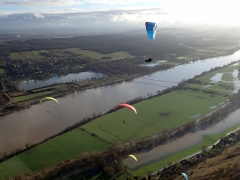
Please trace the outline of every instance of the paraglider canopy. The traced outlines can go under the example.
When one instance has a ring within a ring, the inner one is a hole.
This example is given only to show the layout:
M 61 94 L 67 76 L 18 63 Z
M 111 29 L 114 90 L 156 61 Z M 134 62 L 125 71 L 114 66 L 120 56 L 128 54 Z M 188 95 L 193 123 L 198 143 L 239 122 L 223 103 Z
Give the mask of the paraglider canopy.
M 133 111 L 136 115 L 137 113 L 136 109 L 132 106 L 128 104 L 119 104 L 113 109 L 115 110 L 120 107 L 126 107 Z
M 127 156 L 132 157 L 136 162 L 137 160 L 137 158 L 133 155 L 130 154 Z
M 59 104 L 57 100 L 57 99 L 50 97 L 46 97 L 40 100 L 40 105 L 43 101 L 48 100 L 52 100 L 58 103 Z
M 146 22 L 145 24 L 147 33 L 150 39 L 150 40 L 154 40 L 155 38 L 156 31 L 157 27 L 157 24 L 153 22 Z
M 144 61 L 146 62 L 151 62 L 152 60 L 152 58 L 148 58 L 148 59 Z
M 184 179 L 188 180 L 188 177 L 186 173 L 180 173 L 186 178 Z

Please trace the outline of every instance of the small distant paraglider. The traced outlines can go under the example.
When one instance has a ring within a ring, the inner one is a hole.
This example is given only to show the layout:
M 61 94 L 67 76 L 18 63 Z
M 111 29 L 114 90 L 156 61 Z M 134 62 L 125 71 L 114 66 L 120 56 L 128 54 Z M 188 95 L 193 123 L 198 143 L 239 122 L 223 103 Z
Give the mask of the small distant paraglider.
M 133 155 L 130 154 L 127 156 L 132 157 L 136 162 L 137 160 L 137 158 Z
M 146 62 L 151 62 L 152 60 L 152 58 L 148 58 L 148 59 L 144 61 Z
M 48 100 L 52 100 L 58 103 L 59 104 L 58 100 L 54 98 L 50 97 L 46 97 L 40 100 L 40 105 L 43 101 Z
M 151 39 L 149 40 L 155 40 L 155 36 L 157 27 L 157 24 L 153 22 L 146 22 L 145 24 L 147 33 L 149 38 Z
M 188 177 L 186 173 L 181 173 L 185 178 L 185 180 L 188 180 Z
M 137 113 L 136 109 L 132 106 L 128 104 L 119 104 L 113 109 L 115 110 L 120 107 L 126 107 L 133 111 L 136 115 Z

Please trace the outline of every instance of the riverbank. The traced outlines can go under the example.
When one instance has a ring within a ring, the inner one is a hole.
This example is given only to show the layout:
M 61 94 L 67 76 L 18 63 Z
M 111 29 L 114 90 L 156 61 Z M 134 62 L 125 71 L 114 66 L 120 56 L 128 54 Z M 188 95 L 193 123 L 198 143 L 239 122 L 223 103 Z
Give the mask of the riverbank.
M 203 147 L 207 147 L 210 149 L 219 142 L 219 140 L 223 138 L 224 137 L 229 135 L 229 133 L 239 130 L 240 126 L 240 122 L 232 127 L 227 129 L 220 133 L 213 135 L 208 135 L 204 136 L 203 141 L 199 144 L 198 145 L 185 150 L 174 154 L 174 155 L 168 157 L 159 161 L 143 167 L 135 171 L 128 170 L 128 172 L 132 174 L 134 176 L 144 176 L 142 177 L 149 175 L 149 174 L 156 175 L 158 171 L 162 171 L 164 167 L 167 168 L 167 167 L 171 168 L 171 166 L 177 164 L 181 161 L 185 160 L 189 160 L 193 157 L 199 154 L 203 148 Z
M 50 96 L 56 98 L 62 97 L 66 96 L 75 92 L 83 92 L 87 90 L 87 89 L 91 89 L 99 87 L 104 87 L 119 84 L 123 82 L 131 81 L 136 78 L 143 76 L 145 75 L 143 74 L 135 74 L 137 75 L 127 76 L 117 76 L 109 77 L 101 79 L 96 79 L 89 81 L 80 81 L 75 83 L 73 82 L 65 83 L 57 85 L 53 85 L 32 90 L 25 92 L 27 91 L 23 91 L 13 92 L 9 93 L 11 97 L 12 102 L 7 104 L 3 105 L 1 111 L 0 116 L 4 116 L 23 109 L 27 109 L 31 107 L 31 106 L 35 104 L 39 104 L 40 100 L 44 97 L 46 96 Z
M 159 170 L 150 176 L 157 178 L 158 177 L 164 178 L 179 179 L 181 172 L 180 171 L 187 173 L 189 178 L 192 179 L 198 178 L 199 179 L 210 179 L 206 176 L 210 176 L 214 179 L 219 179 L 215 176 L 218 174 L 216 170 L 219 168 L 221 163 L 223 164 L 224 161 L 230 159 L 232 163 L 236 162 L 237 158 L 234 152 L 240 148 L 235 146 L 239 146 L 239 138 L 240 130 L 239 132 L 240 123 L 230 129 L 226 130 L 230 132 L 225 135 L 222 134 L 227 132 L 225 131 L 217 135 L 220 139 L 212 145 L 207 147 L 206 142 L 200 151 L 190 156 L 184 158 L 169 166 L 165 166 L 164 169 Z M 222 164 L 220 168 L 229 169 L 229 162 L 223 166 Z M 211 170 L 206 170 L 207 166 L 209 169 L 211 166 Z M 235 150 L 232 152 L 233 148 Z M 229 174 L 230 176 L 230 171 Z

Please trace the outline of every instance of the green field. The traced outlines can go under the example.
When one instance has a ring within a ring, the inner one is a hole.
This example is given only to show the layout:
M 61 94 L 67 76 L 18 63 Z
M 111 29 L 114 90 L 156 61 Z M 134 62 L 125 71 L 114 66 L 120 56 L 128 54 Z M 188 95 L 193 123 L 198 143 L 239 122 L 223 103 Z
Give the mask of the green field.
M 41 91 L 52 91 L 52 89 L 56 89 L 60 91 L 64 91 L 68 89 L 67 86 L 67 84 L 58 84 L 60 85 L 56 85 L 48 87 L 40 88 L 32 90 L 34 93 L 39 93 Z
M 185 56 L 184 60 L 187 62 L 188 61 L 190 61 L 194 59 L 199 59 L 213 57 L 221 56 L 226 55 L 228 54 L 228 50 L 235 49 L 240 47 L 240 45 L 231 45 L 233 46 L 219 47 L 209 47 L 204 49 L 202 48 L 198 48 L 191 46 L 187 46 L 190 50 L 191 48 L 191 53 L 184 55 Z M 212 38 L 203 38 L 203 40 L 199 41 L 199 43 L 203 43 L 205 41 L 212 41 Z
M 135 57 L 131 55 L 127 52 L 122 51 L 116 52 L 114 52 L 110 54 L 101 54 L 93 51 L 78 49 L 80 48 L 67 48 L 69 49 L 65 49 L 71 52 L 80 56 L 80 57 L 84 57 L 93 59 L 104 60 L 114 60 L 128 58 L 132 58 Z M 108 57 L 108 56 L 112 58 L 106 59 L 104 59 L 104 56 Z
M 19 160 L 17 156 L 15 156 L 5 161 L 0 164 L 0 179 L 3 180 L 4 180 L 10 177 L 19 175 L 20 174 L 24 172 L 27 172 L 31 170 L 20 160 Z
M 39 50 L 41 51 L 31 51 L 17 52 L 13 52 L 10 54 L 10 58 L 14 60 L 29 60 L 27 59 L 38 60 L 43 58 L 45 57 L 39 54 L 43 51 Z
M 136 57 L 131 55 L 127 52 L 123 51 L 114 52 L 110 54 L 103 54 L 92 51 L 87 50 L 83 50 L 79 48 L 67 48 L 65 49 L 61 49 L 43 50 L 29 51 L 19 52 L 15 52 L 11 53 L 10 58 L 14 60 L 25 60 L 29 59 L 38 60 L 45 58 L 47 58 L 39 53 L 41 53 L 45 52 L 49 56 L 60 56 L 69 57 L 72 53 L 80 58 L 85 58 L 96 59 L 104 61 L 115 60 Z M 106 57 L 108 58 L 103 58 Z
M 133 171 L 129 170 L 128 172 L 129 172 L 134 176 L 145 176 L 149 174 L 150 173 L 156 172 L 157 170 L 161 169 L 165 166 L 168 166 L 169 163 L 173 163 L 178 161 L 190 155 L 198 152 L 201 151 L 202 147 L 205 146 L 210 146 L 212 145 L 218 140 L 226 134 L 240 127 L 240 123 L 239 123 L 230 128 L 229 128 L 222 132 L 218 134 L 214 135 L 208 135 L 204 136 L 204 139 L 202 143 L 198 144 L 198 145 L 183 151 L 175 154 L 167 158 L 152 164 L 148 165 L 138 169 L 139 170 Z
M 0 69 L 0 74 L 6 73 L 5 72 L 5 70 L 1 68 Z
M 228 50 L 234 49 L 240 47 L 240 45 L 235 45 L 228 47 L 213 47 L 199 48 L 191 46 L 187 46 L 183 43 L 180 43 L 178 44 L 188 48 L 191 52 L 184 55 L 184 58 L 180 59 L 177 58 L 179 57 L 175 54 L 168 54 L 169 57 L 165 58 L 167 59 L 178 63 L 181 62 L 186 62 L 194 60 L 208 58 L 212 57 L 216 57 L 225 55 L 229 54 Z M 199 43 L 203 43 L 208 41 L 212 41 L 214 39 L 210 37 L 211 38 L 204 38 L 201 40 L 197 42 Z
M 17 174 L 29 171 L 33 171 L 44 167 L 48 167 L 59 163 L 63 161 L 63 160 L 67 160 L 75 158 L 82 155 L 82 153 L 87 152 L 96 151 L 100 151 L 104 150 L 110 146 L 110 144 L 104 140 L 97 137 L 91 135 L 90 133 L 86 132 L 79 128 L 73 130 L 50 140 L 18 155 L 13 157 L 6 161 L 0 163 L 0 174 L 4 177 L 0 179 L 6 179 L 4 178 L 14 176 Z
M 199 80 L 204 83 L 214 83 L 214 86 L 213 84 L 205 86 L 201 84 L 202 85 L 196 84 L 188 84 L 189 87 L 192 87 L 197 88 L 201 90 L 212 90 L 219 93 L 231 95 L 233 92 L 234 88 L 234 84 L 233 82 L 234 78 L 232 74 L 239 66 L 239 62 L 237 65 L 238 66 L 232 66 L 217 70 L 206 74 L 195 79 Z M 215 81 L 212 80 L 210 79 L 214 77 Z M 218 77 L 218 78 L 216 77 L 217 75 Z
M 32 94 L 21 96 L 15 97 L 14 100 L 18 102 L 23 101 L 30 100 L 28 99 L 33 99 L 39 97 L 47 96 L 48 95 L 53 94 L 53 91 L 44 91 L 46 92 L 35 93 L 37 94 Z
M 234 66 L 226 67 L 222 69 L 221 69 L 208 73 L 205 75 L 197 78 L 197 80 L 199 80 L 203 82 L 208 83 L 210 82 L 210 77 L 211 79 L 214 75 L 215 76 L 216 73 L 222 73 L 227 74 L 231 73 L 236 69 L 239 67 L 239 63 L 238 66 Z M 219 79 L 221 80 L 219 81 L 223 80 L 225 81 L 228 80 L 226 81 L 231 81 L 233 80 L 233 76 L 231 76 L 227 75 L 227 78 L 228 79 L 225 79 L 226 77 L 223 76 L 222 78 L 224 77 L 224 79 Z
M 174 91 L 161 96 L 140 102 L 133 105 L 137 110 L 138 114 L 136 115 L 128 109 L 122 109 L 110 114 L 101 117 L 81 127 L 86 130 L 112 143 L 127 141 L 134 141 L 149 136 L 159 133 L 166 129 L 171 129 L 185 124 L 192 119 L 190 118 L 197 114 L 205 115 L 212 111 L 210 108 L 212 106 L 219 106 L 219 103 L 224 102 L 228 97 L 218 96 L 211 97 L 210 94 L 200 92 L 196 92 L 189 90 L 183 90 L 181 91 Z M 159 114 L 164 112 L 170 112 L 170 116 L 162 116 Z M 123 125 L 123 119 L 126 122 Z

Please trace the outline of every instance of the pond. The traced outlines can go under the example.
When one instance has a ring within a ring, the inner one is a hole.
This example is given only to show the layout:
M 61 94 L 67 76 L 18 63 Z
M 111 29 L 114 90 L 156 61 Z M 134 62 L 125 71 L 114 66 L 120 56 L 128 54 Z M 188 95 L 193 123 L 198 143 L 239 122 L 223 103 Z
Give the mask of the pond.
M 65 76 L 54 76 L 50 78 L 43 80 L 30 80 L 21 82 L 18 86 L 20 90 L 25 90 L 25 91 L 38 88 L 47 86 L 55 84 L 64 83 L 74 81 L 89 80 L 87 79 L 100 78 L 107 77 L 107 76 L 101 73 L 89 72 L 82 72 L 80 73 L 75 73 L 69 74 Z

